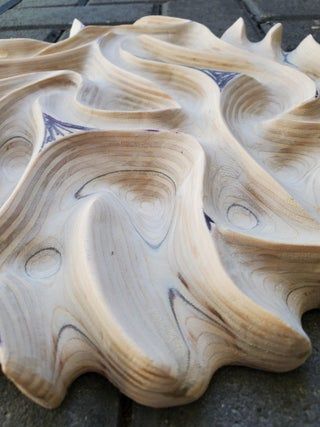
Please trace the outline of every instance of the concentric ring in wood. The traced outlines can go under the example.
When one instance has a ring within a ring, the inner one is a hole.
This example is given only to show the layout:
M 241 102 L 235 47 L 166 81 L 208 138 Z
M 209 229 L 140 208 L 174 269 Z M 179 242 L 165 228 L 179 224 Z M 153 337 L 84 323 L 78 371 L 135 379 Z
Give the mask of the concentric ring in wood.
M 252 43 L 246 38 L 243 20 L 239 20 L 219 39 L 201 24 L 179 19 L 151 16 L 130 25 L 110 27 L 83 27 L 76 23 L 69 39 L 53 44 L 24 39 L 0 40 L 0 360 L 3 372 L 33 401 L 50 408 L 60 404 L 71 381 L 86 371 L 99 372 L 135 401 L 155 407 L 178 405 L 197 399 L 205 390 L 215 371 L 225 364 L 239 364 L 278 372 L 290 370 L 302 364 L 310 353 L 311 344 L 299 321 L 305 311 L 319 306 L 320 237 L 319 102 L 317 86 L 320 78 L 320 46 L 309 36 L 290 54 L 281 51 L 281 25 L 274 26 L 260 43 Z

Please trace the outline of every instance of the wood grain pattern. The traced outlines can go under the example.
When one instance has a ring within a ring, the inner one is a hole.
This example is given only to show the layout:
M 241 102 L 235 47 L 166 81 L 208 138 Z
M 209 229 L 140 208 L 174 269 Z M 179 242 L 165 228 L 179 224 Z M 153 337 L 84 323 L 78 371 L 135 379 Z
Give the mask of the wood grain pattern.
M 106 376 L 124 393 L 142 404 L 158 407 L 185 404 L 200 397 L 215 371 L 225 364 L 240 364 L 272 371 L 287 371 L 303 364 L 312 347 L 300 324 L 301 314 L 320 305 L 319 271 L 320 267 L 319 131 L 320 123 L 318 90 L 320 47 L 310 36 L 290 54 L 281 52 L 281 25 L 274 26 L 259 44 L 247 41 L 243 20 L 239 20 L 219 39 L 199 23 L 150 15 L 131 25 L 108 27 L 84 27 L 77 21 L 68 40 L 53 44 L 24 39 L 0 40 L 0 282 L 0 359 L 3 372 L 29 397 L 46 408 L 60 405 L 69 384 L 82 373 L 93 370 Z

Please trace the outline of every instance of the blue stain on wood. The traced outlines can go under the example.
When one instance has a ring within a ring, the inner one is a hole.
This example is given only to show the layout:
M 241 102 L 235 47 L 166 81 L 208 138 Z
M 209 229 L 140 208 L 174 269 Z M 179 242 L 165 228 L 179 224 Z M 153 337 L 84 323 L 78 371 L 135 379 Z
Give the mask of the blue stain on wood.
M 59 137 L 62 137 L 68 134 L 71 134 L 77 131 L 93 130 L 93 128 L 87 127 L 81 125 L 77 125 L 58 120 L 48 114 L 43 113 L 43 117 L 45 128 L 45 133 L 42 145 L 42 148 L 46 144 L 53 142 Z
M 206 224 L 210 232 L 212 227 L 211 223 L 212 224 L 214 224 L 214 222 L 210 217 L 210 216 L 206 214 L 207 213 L 203 211 L 204 216 L 205 218 Z
M 220 89 L 221 91 L 226 85 L 226 84 L 239 74 L 240 73 L 232 72 L 220 71 L 209 69 L 202 69 L 201 71 L 208 75 L 209 76 L 216 82 Z

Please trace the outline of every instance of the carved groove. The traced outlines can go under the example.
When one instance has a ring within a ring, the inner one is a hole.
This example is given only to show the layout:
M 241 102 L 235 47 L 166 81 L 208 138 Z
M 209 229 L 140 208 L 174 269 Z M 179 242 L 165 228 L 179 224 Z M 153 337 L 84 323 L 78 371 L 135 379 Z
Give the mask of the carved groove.
M 247 41 L 243 20 L 239 20 L 219 39 L 203 26 L 190 21 L 150 15 L 131 25 L 115 27 L 84 27 L 78 22 L 72 28 L 72 38 L 53 44 L 32 40 L 1 40 L 0 79 L 0 299 L 1 363 L 3 372 L 33 401 L 50 408 L 60 404 L 70 383 L 83 372 L 94 371 L 105 375 L 127 396 L 142 404 L 159 407 L 189 403 L 202 395 L 215 371 L 225 364 L 238 364 L 279 372 L 293 369 L 302 364 L 311 352 L 311 343 L 301 327 L 301 314 L 320 305 L 320 194 L 319 98 L 316 83 L 320 76 L 320 46 L 309 36 L 292 53 L 281 52 L 281 26 L 275 25 L 258 45 Z

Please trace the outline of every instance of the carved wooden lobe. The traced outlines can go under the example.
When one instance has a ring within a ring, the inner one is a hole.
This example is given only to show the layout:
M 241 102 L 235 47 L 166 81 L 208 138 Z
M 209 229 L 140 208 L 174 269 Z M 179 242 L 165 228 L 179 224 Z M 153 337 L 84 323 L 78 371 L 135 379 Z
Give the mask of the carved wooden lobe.
M 317 84 L 320 73 L 320 46 L 309 36 L 292 53 L 281 52 L 281 25 L 274 26 L 260 43 L 248 42 L 241 18 L 219 39 L 201 24 L 179 19 L 151 16 L 130 25 L 111 27 L 72 27 L 72 38 L 55 44 L 19 39 L 0 41 L 0 249 L 0 359 L 3 372 L 29 397 L 45 407 L 58 406 L 69 384 L 82 373 L 93 370 L 107 376 L 123 393 L 144 404 L 156 407 L 184 404 L 198 398 L 205 390 L 214 372 L 224 364 L 240 364 L 273 371 L 287 371 L 302 364 L 312 348 L 299 320 L 304 311 L 319 306 L 320 236 L 320 172 L 320 114 Z

